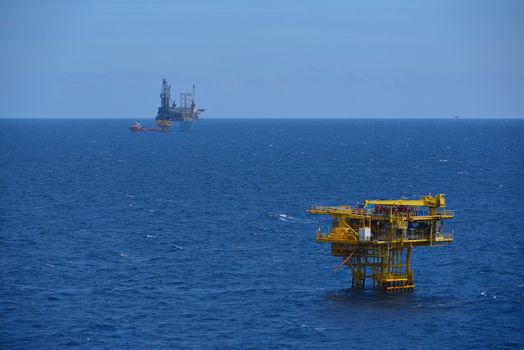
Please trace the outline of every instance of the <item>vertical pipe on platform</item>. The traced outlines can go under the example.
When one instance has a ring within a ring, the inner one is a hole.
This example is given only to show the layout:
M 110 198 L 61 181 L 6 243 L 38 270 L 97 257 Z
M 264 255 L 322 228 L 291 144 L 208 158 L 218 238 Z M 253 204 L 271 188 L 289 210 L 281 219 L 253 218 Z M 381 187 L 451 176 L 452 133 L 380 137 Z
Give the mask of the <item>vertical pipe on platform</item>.
M 430 221 L 430 246 L 432 246 L 433 240 L 433 230 L 434 222 L 432 221 Z
M 413 284 L 412 273 L 411 267 L 412 249 L 412 245 L 410 244 L 407 249 L 406 266 L 406 272 L 408 280 L 408 284 Z

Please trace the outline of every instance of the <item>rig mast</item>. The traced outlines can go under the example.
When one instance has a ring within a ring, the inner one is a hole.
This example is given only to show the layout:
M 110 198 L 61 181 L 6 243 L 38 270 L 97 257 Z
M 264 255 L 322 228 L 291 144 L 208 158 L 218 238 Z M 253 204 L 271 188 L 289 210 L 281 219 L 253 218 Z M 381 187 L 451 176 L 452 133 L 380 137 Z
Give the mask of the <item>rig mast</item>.
M 316 238 L 317 242 L 331 243 L 332 255 L 345 258 L 341 265 L 347 264 L 352 272 L 352 288 L 365 288 L 366 280 L 370 279 L 374 287 L 382 287 L 386 292 L 393 291 L 413 290 L 415 287 L 411 262 L 413 246 L 435 246 L 446 245 L 453 241 L 453 234 L 443 234 L 443 220 L 454 218 L 454 211 L 445 210 L 446 202 L 444 194 L 440 194 L 434 197 L 429 195 L 417 200 L 366 200 L 365 205 L 359 208 L 344 205 L 338 206 L 314 206 L 307 211 L 312 214 L 321 214 L 333 217 L 333 223 L 331 232 L 324 232 L 317 230 Z

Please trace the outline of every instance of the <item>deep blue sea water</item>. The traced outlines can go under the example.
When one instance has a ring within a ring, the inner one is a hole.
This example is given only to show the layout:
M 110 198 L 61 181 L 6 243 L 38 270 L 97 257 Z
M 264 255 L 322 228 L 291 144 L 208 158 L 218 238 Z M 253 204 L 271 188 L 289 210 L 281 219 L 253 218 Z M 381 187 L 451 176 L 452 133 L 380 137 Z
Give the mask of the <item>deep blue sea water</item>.
M 524 231 L 524 120 L 201 120 L 190 133 L 131 133 L 129 120 L 1 120 L 0 131 L 0 349 L 193 349 L 252 348 L 409 349 L 522 348 L 524 344 Z M 330 256 L 329 246 L 315 243 L 315 228 L 330 221 L 304 213 L 311 204 L 353 204 L 369 198 L 417 197 L 428 194 L 446 193 L 449 209 L 455 209 L 457 218 L 445 224 L 455 233 L 455 243 L 443 248 L 416 247 L 413 263 L 417 288 L 413 293 L 387 295 L 375 290 L 355 291 L 351 289 L 351 273 L 346 269 L 333 273 L 341 259 Z

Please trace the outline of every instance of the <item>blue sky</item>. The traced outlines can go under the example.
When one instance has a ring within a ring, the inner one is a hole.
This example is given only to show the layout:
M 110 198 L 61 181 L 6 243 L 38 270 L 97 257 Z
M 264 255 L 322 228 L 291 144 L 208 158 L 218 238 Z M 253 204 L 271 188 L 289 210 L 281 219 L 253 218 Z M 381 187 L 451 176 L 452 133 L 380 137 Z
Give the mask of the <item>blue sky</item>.
M 0 117 L 153 118 L 159 103 L 160 82 L 165 76 L 174 87 L 175 95 L 197 83 L 197 103 L 207 110 L 203 117 L 313 117 L 448 118 L 459 115 L 465 118 L 524 118 L 524 2 L 503 0 L 491 1 L 285 1 L 220 1 L 52 0 L 46 1 L 2 0 L 0 6 Z

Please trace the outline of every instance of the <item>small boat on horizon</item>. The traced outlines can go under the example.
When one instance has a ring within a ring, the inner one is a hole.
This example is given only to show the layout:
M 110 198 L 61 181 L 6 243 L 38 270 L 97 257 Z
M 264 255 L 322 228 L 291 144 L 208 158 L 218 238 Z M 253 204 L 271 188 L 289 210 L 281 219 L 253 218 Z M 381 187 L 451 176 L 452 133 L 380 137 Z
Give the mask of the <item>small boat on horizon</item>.
M 149 131 L 158 132 L 162 131 L 164 132 L 169 131 L 167 128 L 165 131 L 165 129 L 157 127 L 155 128 L 154 126 L 153 128 L 149 127 L 145 127 L 138 121 L 137 120 L 134 124 L 129 127 L 132 132 L 144 132 Z
M 145 131 L 145 130 L 142 124 L 138 121 L 137 121 L 132 125 L 130 126 L 130 130 L 134 132 L 138 132 Z

